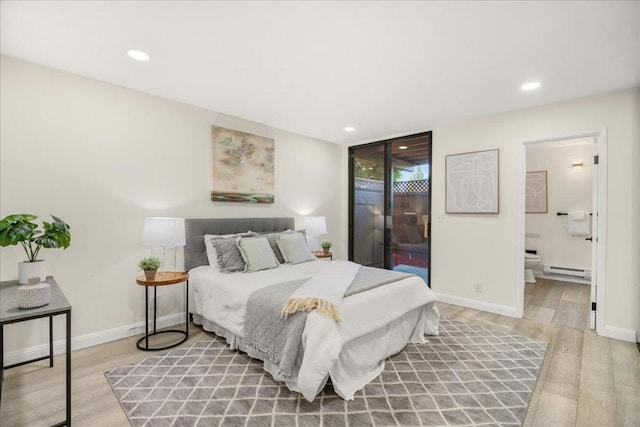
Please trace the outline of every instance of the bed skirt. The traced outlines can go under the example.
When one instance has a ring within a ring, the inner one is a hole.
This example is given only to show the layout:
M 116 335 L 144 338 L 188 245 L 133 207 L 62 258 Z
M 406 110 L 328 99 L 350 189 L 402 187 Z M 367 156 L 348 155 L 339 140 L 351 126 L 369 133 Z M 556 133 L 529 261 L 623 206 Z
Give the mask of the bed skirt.
M 409 343 L 423 343 L 427 341 L 427 335 L 438 335 L 437 327 L 439 315 L 434 301 L 408 312 L 397 319 L 379 329 L 367 334 L 356 338 L 344 344 L 336 362 L 316 392 L 319 393 L 325 385 L 329 376 L 337 394 L 346 400 L 354 399 L 354 394 L 378 376 L 384 368 L 384 360 L 388 357 L 398 353 Z M 202 326 L 205 331 L 212 332 L 226 340 L 231 349 L 237 349 L 243 351 L 251 357 L 261 360 L 249 346 L 244 346 L 241 338 L 224 328 L 198 314 L 193 314 L 193 320 L 196 325 Z M 275 380 L 285 383 L 291 391 L 300 392 L 297 377 L 286 381 L 277 378 L 278 366 L 270 361 L 264 361 L 264 370 L 270 374 Z

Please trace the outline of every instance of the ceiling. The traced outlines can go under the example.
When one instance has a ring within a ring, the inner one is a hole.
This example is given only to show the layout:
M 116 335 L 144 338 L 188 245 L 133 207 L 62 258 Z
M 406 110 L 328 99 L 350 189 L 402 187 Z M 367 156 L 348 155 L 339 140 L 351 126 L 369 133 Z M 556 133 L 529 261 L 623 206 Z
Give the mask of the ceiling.
M 616 90 L 640 86 L 640 2 L 576 2 L 257 2 L 155 1 L 2 1 L 0 8 L 0 47 L 3 54 L 332 142 L 350 144 L 423 131 L 457 121 Z M 130 49 L 144 50 L 152 59 L 144 63 L 131 60 L 126 53 Z M 537 91 L 522 92 L 521 84 L 536 79 L 543 84 Z M 356 126 L 356 132 L 346 133 L 345 126 Z

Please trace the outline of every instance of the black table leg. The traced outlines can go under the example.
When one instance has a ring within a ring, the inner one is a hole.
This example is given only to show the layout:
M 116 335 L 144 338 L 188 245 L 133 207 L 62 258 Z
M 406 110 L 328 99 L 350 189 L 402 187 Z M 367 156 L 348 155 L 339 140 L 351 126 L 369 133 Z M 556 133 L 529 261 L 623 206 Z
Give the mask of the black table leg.
M 66 313 L 66 415 L 67 427 L 71 427 L 71 311 Z
M 156 334 L 157 332 L 156 328 L 157 314 L 157 286 L 154 286 L 154 307 L 153 326 L 153 334 Z
M 186 291 L 185 301 L 186 309 L 185 308 L 186 314 L 186 320 L 185 318 L 186 323 L 186 327 L 185 332 L 186 330 L 186 334 L 188 337 L 189 331 L 189 322 L 190 318 L 189 311 L 189 284 L 188 279 L 185 283 L 185 287 Z
M 149 347 L 149 341 L 148 320 L 148 313 L 149 309 L 148 304 L 149 306 L 148 299 L 148 287 L 145 287 L 145 350 L 148 351 Z
M 4 378 L 4 368 L 3 337 L 3 333 L 4 325 L 0 325 L 0 406 L 1 408 L 2 394 L 2 390 Z
M 49 356 L 50 368 L 54 366 L 53 337 L 53 316 L 49 316 Z M 69 339 L 68 335 L 67 337 L 67 341 Z

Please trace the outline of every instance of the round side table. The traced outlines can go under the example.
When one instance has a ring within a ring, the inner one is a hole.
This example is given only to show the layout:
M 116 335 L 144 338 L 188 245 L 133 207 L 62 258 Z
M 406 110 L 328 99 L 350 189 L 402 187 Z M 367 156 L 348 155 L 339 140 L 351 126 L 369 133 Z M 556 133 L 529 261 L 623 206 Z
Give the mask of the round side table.
M 136 344 L 137 348 L 146 351 L 153 351 L 162 350 L 174 347 L 186 341 L 188 337 L 189 329 L 188 286 L 189 275 L 185 272 L 157 272 L 154 280 L 147 280 L 144 275 L 139 276 L 135 279 L 137 284 L 145 287 L 145 336 L 139 339 Z M 185 325 L 185 330 L 180 330 L 176 329 L 157 331 L 156 327 L 157 315 L 157 287 L 176 284 L 185 282 L 185 310 L 186 314 Z M 149 347 L 149 337 L 165 333 L 178 333 L 185 336 L 179 341 L 172 344 L 160 347 Z M 154 304 L 153 323 L 153 332 L 149 332 L 149 287 L 153 287 Z M 144 347 L 142 344 L 144 340 Z
M 315 257 L 320 259 L 325 258 L 329 258 L 330 260 L 334 259 L 332 257 L 332 252 L 329 252 L 325 254 L 324 251 L 312 251 L 312 253 Z

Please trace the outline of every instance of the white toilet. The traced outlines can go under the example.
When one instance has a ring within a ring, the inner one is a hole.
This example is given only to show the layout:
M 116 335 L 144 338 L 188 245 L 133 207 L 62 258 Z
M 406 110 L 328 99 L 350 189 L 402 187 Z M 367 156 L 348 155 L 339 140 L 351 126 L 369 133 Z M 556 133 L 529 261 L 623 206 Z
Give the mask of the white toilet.
M 541 257 L 535 254 L 525 253 L 525 283 L 536 283 L 536 279 L 533 270 L 541 261 Z

